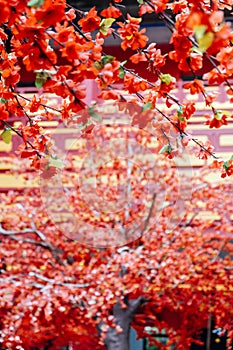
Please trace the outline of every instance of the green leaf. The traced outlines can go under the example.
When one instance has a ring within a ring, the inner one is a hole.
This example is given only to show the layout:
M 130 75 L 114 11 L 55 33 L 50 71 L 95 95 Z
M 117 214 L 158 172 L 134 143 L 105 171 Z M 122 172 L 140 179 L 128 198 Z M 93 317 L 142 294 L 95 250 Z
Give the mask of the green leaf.
M 179 106 L 181 107 L 177 110 L 177 114 L 180 121 L 185 121 L 185 119 L 183 115 L 183 113 L 182 106 Z
M 115 59 L 114 56 L 108 55 L 103 56 L 101 59 L 101 63 L 103 67 L 105 64 L 110 63 Z
M 132 34 L 130 35 L 129 35 L 125 37 L 127 40 L 131 40 L 133 38 L 133 34 Z
M 43 6 L 44 0 L 30 0 L 27 4 L 27 6 L 37 8 L 41 6 L 42 4 Z
M 8 100 L 4 98 L 0 98 L 0 102 L 3 103 L 7 103 L 8 101 Z
M 127 62 L 127 60 L 126 60 L 122 62 L 121 61 L 120 66 L 123 67 Z
M 41 73 L 37 73 L 36 75 L 35 86 L 38 88 L 44 87 L 42 86 L 46 83 L 48 76 L 46 75 L 42 75 Z
M 222 112 L 225 116 L 230 117 L 232 114 L 230 111 L 222 110 Z
M 214 118 L 217 120 L 221 120 L 224 115 L 227 117 L 231 116 L 232 114 L 232 113 L 228 111 L 219 110 L 218 109 L 214 115 Z
M 40 69 L 39 70 L 35 70 L 36 73 L 41 73 L 50 75 L 55 74 L 56 74 L 56 71 L 54 70 Z
M 91 120 L 91 118 L 89 118 L 86 124 L 81 124 L 78 126 L 80 130 L 82 130 L 89 126 L 89 125 L 93 124 Z
M 124 61 L 120 63 L 119 76 L 120 79 L 123 79 L 125 75 L 125 71 L 123 67 L 124 67 L 124 66 L 127 62 L 127 60 Z
M 167 144 L 165 145 L 160 149 L 159 154 L 163 154 L 164 153 L 169 154 L 172 150 L 172 148 L 170 144 Z
M 108 28 L 114 23 L 115 19 L 113 18 L 105 18 L 107 19 L 102 19 L 101 24 L 100 22 L 100 27 L 103 26 L 108 27 Z
M 229 160 L 224 162 L 223 167 L 225 170 L 229 169 L 231 165 L 231 161 L 233 160 L 233 154 Z
M 46 83 L 47 79 L 51 77 L 51 75 L 56 74 L 56 71 L 54 70 L 44 70 L 40 69 L 35 71 L 36 75 L 35 85 L 37 88 L 41 88 Z
M 6 144 L 10 144 L 12 139 L 12 136 L 10 128 L 5 128 L 3 132 L 1 134 L 2 139 Z
M 41 72 L 36 72 L 36 75 L 35 86 L 38 88 L 44 87 L 43 86 L 46 82 L 49 76 L 50 76 L 47 72 L 43 72 L 43 71 Z
M 177 110 L 177 114 L 179 118 L 183 115 L 183 113 L 182 106 L 179 106 L 181 107 Z
M 62 160 L 60 159 L 50 159 L 49 162 L 49 166 L 52 166 L 60 169 L 65 167 L 64 166 L 64 165 Z
M 218 111 L 214 114 L 214 118 L 217 120 L 221 120 L 223 115 L 222 111 Z
M 140 4 L 144 4 L 144 0 L 138 0 L 136 1 Z
M 202 53 L 201 49 L 200 51 L 198 47 L 193 47 L 190 49 L 190 53 L 193 52 L 195 52 L 199 54 L 203 54 Z
M 136 20 L 139 24 L 142 20 L 142 18 L 140 17 L 132 17 L 131 15 L 131 19 L 134 20 Z
M 205 33 L 207 28 L 206 25 L 198 25 L 194 27 L 194 30 L 197 41 L 198 40 L 202 39 Z
M 99 113 L 95 112 L 94 111 L 91 115 L 91 117 L 97 120 L 98 121 L 102 121 L 101 115 Z
M 121 67 L 120 66 L 119 73 L 119 78 L 122 79 L 124 78 L 125 74 L 125 72 L 123 68 Z
M 99 61 L 95 61 L 94 64 L 95 69 L 100 70 L 101 70 L 102 66 L 100 62 Z
M 162 74 L 161 77 L 161 81 L 167 85 L 169 85 L 171 83 L 172 77 L 170 74 Z
M 202 52 L 202 53 L 206 51 L 212 44 L 214 39 L 214 33 L 212 32 L 206 32 L 207 27 L 204 25 L 198 25 L 200 26 L 195 26 L 194 31 L 195 31 L 195 35 L 198 43 L 198 50 Z
M 201 40 L 198 40 L 198 45 L 199 45 L 198 47 L 201 52 L 205 52 L 212 44 L 214 39 L 214 33 L 210 32 L 209 32 L 205 34 Z
M 228 170 L 230 166 L 230 162 L 229 161 L 225 161 L 223 165 L 223 168 L 226 170 Z
M 147 102 L 147 103 L 143 105 L 142 110 L 142 111 L 146 111 L 147 110 L 152 109 L 153 105 L 151 102 Z
M 99 121 L 102 121 L 101 115 L 95 111 L 94 106 L 90 107 L 88 109 L 88 114 L 93 118 Z
M 102 19 L 101 23 L 100 24 L 100 30 L 101 34 L 105 36 L 106 34 L 107 36 L 108 30 L 111 27 L 115 20 L 114 18 L 105 18 L 107 19 Z

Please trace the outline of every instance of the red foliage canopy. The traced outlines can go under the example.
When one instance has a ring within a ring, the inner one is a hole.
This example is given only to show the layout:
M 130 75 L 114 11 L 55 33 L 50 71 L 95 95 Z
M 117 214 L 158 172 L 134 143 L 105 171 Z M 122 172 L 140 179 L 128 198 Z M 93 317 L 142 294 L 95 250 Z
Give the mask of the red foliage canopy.
M 233 171 L 233 158 L 223 159 L 216 156 L 209 141 L 201 142 L 188 133 L 187 127 L 197 108 L 195 101 L 178 100 L 173 94 L 177 81 L 170 73 L 160 72 L 168 57 L 178 63 L 179 69 L 192 74 L 194 79 L 183 86 L 192 94 L 201 96 L 211 114 L 206 123 L 209 128 L 220 128 L 229 122 L 233 115 L 215 108 L 216 96 L 208 92 L 208 84 L 225 84 L 230 103 L 233 90 L 231 84 L 233 51 L 232 46 L 233 35 L 229 23 L 224 21 L 223 9 L 231 9 L 233 1 L 176 1 L 160 0 L 138 1 L 138 19 L 125 14 L 125 7 L 118 0 L 99 13 L 94 7 L 86 13 L 67 4 L 65 0 L 1 0 L 0 23 L 1 76 L 0 87 L 0 120 L 3 130 L 1 135 L 4 142 L 9 143 L 11 132 L 15 132 L 23 141 L 18 150 L 21 171 L 30 180 L 41 175 L 39 188 L 1 194 L 0 256 L 1 260 L 0 293 L 1 341 L 8 349 L 26 349 L 43 346 L 50 340 L 53 348 L 70 343 L 81 345 L 83 349 L 102 349 L 105 341 L 110 350 L 111 331 L 124 335 L 125 330 L 114 312 L 120 304 L 122 310 L 133 310 L 130 319 L 140 338 L 147 335 L 145 325 L 150 324 L 160 329 L 166 329 L 171 342 L 176 342 L 179 349 L 187 350 L 196 332 L 206 326 L 210 318 L 232 335 L 232 230 L 232 205 L 230 177 Z M 68 127 L 79 130 L 80 139 L 77 156 L 82 160 L 82 167 L 77 167 L 77 158 L 60 159 L 51 137 L 39 122 L 53 119 Z M 171 30 L 172 51 L 163 55 L 154 42 L 148 44 L 146 30 L 141 25 L 145 13 L 156 14 Z M 106 38 L 111 35 L 120 38 L 122 50 L 134 50 L 130 60 L 135 64 L 144 61 L 155 78 L 153 82 L 144 79 L 113 56 L 105 54 L 103 46 Z M 61 97 L 61 103 L 54 108 L 48 105 L 42 93 L 29 99 L 18 92 L 22 64 L 36 75 L 35 86 L 44 92 Z M 178 158 L 184 156 L 190 144 L 192 153 L 202 159 L 213 158 L 212 166 L 189 179 L 179 173 Z M 85 79 L 93 79 L 98 86 L 103 104 L 86 105 Z M 118 108 L 117 113 L 111 113 L 107 123 L 102 123 L 106 99 Z M 224 180 L 216 184 L 209 181 L 207 176 L 215 167 Z M 213 66 L 201 79 L 196 73 L 202 68 L 204 56 Z M 113 116 L 129 115 L 130 123 L 113 124 Z M 157 107 L 160 99 L 170 111 L 165 112 Z M 177 323 L 171 322 L 164 315 L 176 315 Z M 34 170 L 27 174 L 28 165 L 24 165 L 25 157 Z M 16 119 L 23 121 L 17 129 L 11 122 Z M 10 53 L 6 45 L 10 31 Z M 141 299 L 144 304 L 138 309 Z

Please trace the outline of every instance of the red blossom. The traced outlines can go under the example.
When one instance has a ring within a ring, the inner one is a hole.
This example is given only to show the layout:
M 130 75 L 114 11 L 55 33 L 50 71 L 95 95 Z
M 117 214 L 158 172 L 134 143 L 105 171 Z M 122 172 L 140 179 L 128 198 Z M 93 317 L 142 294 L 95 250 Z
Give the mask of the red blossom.
M 147 61 L 146 55 L 143 53 L 139 53 L 135 54 L 131 56 L 130 55 L 130 59 L 134 64 L 138 64 L 139 62 L 143 62 Z
M 30 148 L 27 148 L 23 149 L 20 153 L 21 158 L 29 158 L 37 154 L 36 150 Z
M 140 5 L 139 15 L 141 16 L 146 13 L 154 13 L 152 12 L 159 13 L 165 11 L 167 7 L 167 4 L 169 0 L 151 0 L 150 3 L 146 3 L 146 2 Z
M 2 7 L 0 14 L 0 24 L 2 24 L 8 21 L 9 18 L 11 14 L 11 11 L 9 5 L 7 1 L 1 1 L 1 9 Z
M 215 111 L 217 112 L 213 115 L 211 115 L 207 116 L 207 119 L 206 124 L 209 125 L 210 128 L 219 128 L 223 125 L 227 125 L 228 124 L 227 119 L 227 115 L 220 111 Z
M 58 170 L 55 166 L 50 165 L 49 161 L 51 161 L 47 158 L 45 158 L 40 161 L 40 171 L 41 171 L 40 175 L 44 180 L 48 180 L 50 179 L 57 174 Z
M 124 84 L 125 88 L 130 92 L 128 93 L 133 93 L 146 90 L 149 86 L 147 82 L 143 79 L 139 79 L 135 77 L 131 74 L 130 73 L 126 73 L 124 76 Z
M 184 101 L 183 103 L 182 114 L 186 119 L 190 119 L 190 118 L 195 112 L 196 111 L 195 102 L 188 101 Z
M 187 0 L 181 0 L 177 1 L 173 1 L 175 2 L 169 4 L 168 6 L 174 13 L 178 13 L 181 12 L 187 8 Z
M 227 76 L 225 72 L 221 69 L 218 67 L 219 68 L 214 68 L 208 72 L 203 75 L 203 78 L 204 80 L 208 80 L 208 83 L 211 85 L 217 84 L 219 85 L 223 83 Z
M 193 94 L 200 93 L 204 91 L 204 86 L 202 82 L 203 81 L 197 80 L 199 79 L 194 79 L 192 82 L 186 83 L 182 86 L 186 89 L 190 89 L 190 93 Z
M 119 93 L 118 93 L 113 90 L 102 90 L 100 94 L 99 93 L 98 97 L 104 100 L 118 100 L 120 97 Z
M 57 22 L 61 22 L 64 19 L 65 15 L 65 8 L 66 6 L 65 1 L 60 0 L 55 2 L 52 0 L 46 0 L 43 4 L 43 6 L 39 7 L 35 14 L 35 17 L 38 23 L 42 23 L 43 27 L 49 27 L 56 24 Z
M 100 15 L 107 18 L 117 18 L 121 16 L 122 15 L 120 10 L 114 6 L 112 4 L 111 6 L 105 9 L 100 12 Z
M 225 177 L 233 175 L 233 159 L 228 160 L 230 161 L 224 162 L 223 166 L 223 170 L 221 176 L 222 178 L 226 178 Z
M 150 44 L 147 48 L 146 52 L 146 56 L 149 62 L 149 67 L 152 71 L 160 69 L 161 67 L 165 65 L 166 61 L 166 55 L 162 55 L 160 49 L 156 49 L 156 44 Z
M 6 108 L 6 105 L 2 103 L 0 103 L 0 120 L 7 120 L 9 117 L 9 113 Z
M 120 34 L 122 40 L 121 45 L 122 49 L 125 50 L 128 48 L 135 50 L 139 48 L 144 48 L 148 39 L 148 38 L 144 33 L 146 32 L 146 28 L 139 30 L 139 25 L 142 19 L 138 18 L 134 18 L 127 14 L 127 21 L 126 23 L 118 22 L 120 29 L 118 29 L 118 33 Z
M 76 3 L 74 8 L 63 0 L 2 0 L 0 18 L 0 73 L 0 105 L 1 143 L 10 143 L 14 128 L 13 148 L 21 140 L 16 156 L 2 159 L 4 168 L 9 168 L 11 177 L 16 173 L 16 187 L 23 183 L 24 189 L 1 192 L 0 256 L 1 344 L 6 349 L 57 348 L 67 347 L 102 350 L 109 339 L 109 330 L 114 328 L 116 336 L 127 330 L 115 324 L 114 313 L 126 315 L 134 304 L 142 299 L 145 303 L 131 319 L 135 319 L 134 326 L 139 337 L 145 337 L 145 323 L 169 332 L 169 344 L 175 344 L 180 349 L 189 349 L 194 336 L 207 326 L 209 314 L 222 327 L 232 329 L 230 309 L 232 302 L 233 245 L 230 239 L 233 233 L 231 219 L 233 213 L 231 183 L 224 178 L 233 175 L 233 159 L 225 161 L 212 154 L 214 149 L 210 142 L 203 143 L 188 133 L 188 121 L 196 123 L 194 116 L 198 114 L 200 100 L 206 105 L 209 115 L 205 123 L 211 128 L 219 128 L 230 122 L 231 114 L 217 109 L 216 94 L 209 91 L 209 85 L 225 85 L 229 103 L 233 100 L 231 80 L 233 73 L 233 35 L 230 22 L 224 22 L 224 10 L 231 10 L 232 0 L 219 1 L 187 0 L 160 0 L 138 1 L 139 18 L 133 18 L 119 0 L 108 2 L 98 13 L 95 7 L 85 13 Z M 150 40 L 149 45 L 144 25 L 143 13 L 155 14 L 171 31 L 171 40 L 166 52 Z M 191 157 L 195 155 L 202 160 L 215 157 L 216 161 L 210 167 L 205 161 L 206 166 L 188 180 L 178 171 L 185 158 L 185 147 L 194 144 L 196 149 L 188 148 Z M 61 132 L 77 140 L 77 147 L 66 153 L 65 165 L 56 156 Z M 114 57 L 106 37 L 111 35 L 123 50 L 128 50 L 124 58 Z M 36 78 L 30 94 L 22 93 L 17 89 L 29 73 Z M 180 70 L 195 78 L 184 84 L 185 91 L 178 93 Z M 213 183 L 208 179 L 211 171 L 226 180 Z M 45 126 L 50 120 L 54 125 L 55 143 Z M 121 17 L 118 29 L 111 28 L 114 19 Z M 104 115 L 103 110 L 107 111 L 107 124 L 99 122 Z M 174 71 L 169 71 L 169 58 L 173 60 Z M 122 158 L 121 146 L 126 145 L 127 151 Z M 60 190 L 56 174 L 62 175 Z M 94 86 L 92 95 L 84 86 Z M 189 101 L 183 99 L 190 93 L 194 95 Z M 145 75 L 140 73 L 140 66 L 148 71 Z M 131 122 L 125 125 L 125 116 L 129 116 Z M 101 325 L 102 337 L 97 334 Z M 132 149 L 130 141 L 137 141 Z M 115 139 L 121 141 L 115 146 Z
M 214 146 L 209 142 L 211 141 L 207 141 L 204 143 L 200 141 L 201 142 L 199 142 L 201 146 L 195 151 L 195 155 L 199 158 L 204 160 L 209 158 L 214 149 Z
M 91 32 L 99 28 L 101 20 L 101 19 L 97 14 L 95 7 L 93 7 L 88 13 L 85 17 L 79 20 L 78 23 L 81 27 L 84 32 Z

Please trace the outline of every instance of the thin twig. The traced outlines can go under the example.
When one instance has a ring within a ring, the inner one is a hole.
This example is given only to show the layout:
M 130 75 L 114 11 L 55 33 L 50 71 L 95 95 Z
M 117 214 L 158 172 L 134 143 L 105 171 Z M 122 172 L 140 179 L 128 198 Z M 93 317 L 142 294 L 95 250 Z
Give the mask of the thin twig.
M 55 108 L 51 106 L 45 105 L 47 104 L 40 103 L 41 106 L 47 109 L 50 109 L 56 112 L 61 113 L 61 110 Z M 33 101 L 32 100 L 24 96 L 17 92 L 15 92 L 19 97 L 29 102 Z
M 28 228 L 20 230 L 5 230 L 0 223 L 0 234 L 8 237 L 13 240 L 24 243 L 28 243 L 33 244 L 37 246 L 43 247 L 45 249 L 49 250 L 52 254 L 57 263 L 64 266 L 64 262 L 62 260 L 59 255 L 63 252 L 61 249 L 54 246 L 49 242 L 46 239 L 43 233 L 35 228 L 35 227 Z M 18 237 L 16 236 L 20 235 L 24 235 L 29 233 L 35 233 L 41 240 L 42 241 L 33 240 L 35 239 Z
M 156 111 L 158 112 L 172 124 L 179 132 L 181 136 L 190 136 L 187 133 L 180 129 L 178 125 L 170 120 L 169 117 L 167 117 L 165 113 L 164 113 L 156 107 Z M 206 152 L 215 159 L 220 159 L 214 153 L 208 150 L 205 146 L 201 145 L 199 141 L 198 142 L 195 138 L 191 138 L 192 141 L 197 144 L 200 148 Z
M 151 203 L 149 212 L 147 217 L 144 223 L 143 229 L 141 230 L 140 235 L 139 237 L 141 238 L 146 230 L 147 230 L 151 217 L 152 216 L 154 207 L 157 194 L 155 193 L 154 193 L 152 198 L 152 202 Z
M 23 139 L 23 137 L 21 133 L 13 127 L 7 122 L 3 120 L 0 121 L 6 126 L 6 127 L 10 129 L 24 140 L 25 143 L 26 148 L 28 144 L 36 153 L 39 158 L 41 158 L 42 157 L 38 150 L 36 149 L 30 141 L 26 140 Z
M 29 272 L 29 276 L 36 277 L 38 279 L 50 284 L 55 285 L 68 287 L 73 288 L 86 288 L 90 286 L 90 285 L 91 284 L 87 283 L 82 284 L 74 283 L 58 282 L 52 279 L 46 277 L 40 274 L 33 272 Z
M 212 326 L 211 328 L 212 324 L 212 318 L 211 313 L 208 318 L 207 329 L 207 333 L 206 346 L 206 350 L 211 350 L 211 336 Z

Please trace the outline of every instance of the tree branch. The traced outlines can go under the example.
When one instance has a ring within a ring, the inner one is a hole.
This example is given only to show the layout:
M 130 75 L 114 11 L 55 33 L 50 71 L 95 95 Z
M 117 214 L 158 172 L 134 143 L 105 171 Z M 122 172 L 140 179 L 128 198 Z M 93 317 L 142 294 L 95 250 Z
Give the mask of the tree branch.
M 33 272 L 29 272 L 29 276 L 34 277 L 40 280 L 53 285 L 63 286 L 73 288 L 86 288 L 90 286 L 90 284 L 88 283 L 80 284 L 76 283 L 72 283 L 58 282 L 52 279 L 46 277 L 40 274 Z
M 63 266 L 65 265 L 59 255 L 63 252 L 61 249 L 54 246 L 49 242 L 46 239 L 46 238 L 42 232 L 36 229 L 36 227 L 27 228 L 20 231 L 8 230 L 3 229 L 3 228 L 0 222 L 0 234 L 10 237 L 13 240 L 24 243 L 28 243 L 33 244 L 37 246 L 43 247 L 45 249 L 49 250 L 57 263 Z M 33 239 L 27 238 L 20 238 L 15 236 L 20 235 L 27 234 L 30 233 L 35 233 L 41 240 L 42 241 L 38 241 Z M 33 224 L 35 227 L 34 223 Z
M 149 224 L 149 222 L 153 213 L 153 211 L 154 207 L 157 194 L 155 192 L 153 195 L 151 204 L 149 212 L 147 217 L 144 223 L 143 229 L 141 230 L 140 235 L 139 237 L 141 238 L 146 230 Z

